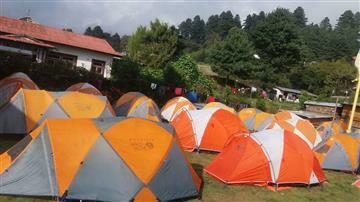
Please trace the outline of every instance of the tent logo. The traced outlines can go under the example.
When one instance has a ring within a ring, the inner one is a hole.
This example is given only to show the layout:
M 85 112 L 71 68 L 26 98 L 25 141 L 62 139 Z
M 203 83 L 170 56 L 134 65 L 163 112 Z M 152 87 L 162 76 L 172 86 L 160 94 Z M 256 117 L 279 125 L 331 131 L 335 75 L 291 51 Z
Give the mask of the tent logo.
M 129 138 L 130 144 L 134 150 L 141 150 L 145 151 L 152 150 L 154 147 L 153 141 L 155 141 L 151 138 L 131 138 L 130 140 Z
M 75 107 L 80 111 L 90 111 L 92 108 L 92 106 L 88 104 L 80 103 L 74 103 Z

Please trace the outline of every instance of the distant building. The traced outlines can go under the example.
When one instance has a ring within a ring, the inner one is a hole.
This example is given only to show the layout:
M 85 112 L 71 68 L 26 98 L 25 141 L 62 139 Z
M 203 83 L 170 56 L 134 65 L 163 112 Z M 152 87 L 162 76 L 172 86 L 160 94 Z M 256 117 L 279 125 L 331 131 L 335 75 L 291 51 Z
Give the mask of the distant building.
M 343 103 L 343 108 L 341 116 L 343 120 L 349 121 L 352 108 L 353 104 L 351 103 Z M 359 102 L 356 106 L 356 108 L 353 121 L 353 127 L 359 129 L 360 127 L 360 106 Z
M 336 117 L 339 116 L 340 116 L 342 111 L 343 105 L 339 103 L 325 102 L 310 101 L 306 101 L 305 103 L 304 101 L 305 109 L 306 111 L 318 113 L 331 115 L 332 117 L 335 113 Z M 336 109 L 336 113 L 335 111 Z
M 299 102 L 298 97 L 302 94 L 301 90 L 293 89 L 282 87 L 277 86 L 272 89 L 276 92 L 275 95 L 274 99 L 278 100 L 294 102 Z M 317 95 L 310 93 L 308 93 L 309 96 L 316 97 Z
M 90 36 L 75 33 L 38 24 L 29 17 L 19 19 L 15 19 L 3 16 L 0 16 L 0 51 L 4 51 L 13 52 L 33 57 L 33 59 L 40 63 L 45 61 L 49 62 L 58 61 L 64 61 L 68 62 L 74 66 L 82 67 L 88 70 L 99 74 L 105 77 L 110 77 L 111 69 L 113 58 L 120 57 L 122 56 L 112 48 L 106 40 Z

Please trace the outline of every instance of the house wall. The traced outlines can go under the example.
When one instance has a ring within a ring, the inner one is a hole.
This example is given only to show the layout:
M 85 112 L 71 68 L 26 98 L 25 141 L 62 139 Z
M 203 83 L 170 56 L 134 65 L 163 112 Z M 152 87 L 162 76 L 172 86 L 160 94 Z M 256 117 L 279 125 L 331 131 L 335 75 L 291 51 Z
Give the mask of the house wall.
M 349 121 L 350 116 L 352 108 L 352 105 L 346 104 L 344 104 L 343 107 L 342 113 L 342 117 L 345 121 Z M 353 123 L 353 127 L 358 128 L 360 128 L 360 107 L 358 106 L 357 105 L 356 110 L 354 116 Z
M 331 115 L 333 115 L 335 111 L 335 109 L 336 108 L 327 106 L 311 105 L 305 104 L 306 111 L 314 112 L 319 113 Z M 337 107 L 337 115 L 340 115 L 342 110 L 342 107 Z
M 105 66 L 104 75 L 102 75 L 106 78 L 109 78 L 111 74 L 111 68 L 113 57 L 112 55 L 102 53 L 74 47 L 67 46 L 56 44 L 51 44 L 57 48 L 53 51 L 77 56 L 77 65 L 75 66 L 79 66 L 84 68 L 90 71 L 91 69 L 92 61 L 93 59 L 100 60 L 105 62 Z

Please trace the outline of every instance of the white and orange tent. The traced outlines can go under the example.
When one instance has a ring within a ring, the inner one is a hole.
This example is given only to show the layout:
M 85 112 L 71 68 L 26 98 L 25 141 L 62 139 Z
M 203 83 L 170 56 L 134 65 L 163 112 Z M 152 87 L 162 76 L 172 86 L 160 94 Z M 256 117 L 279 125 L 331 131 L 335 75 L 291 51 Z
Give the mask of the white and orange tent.
M 312 149 L 318 145 L 322 140 L 321 136 L 319 134 L 315 128 L 312 123 L 307 120 L 303 119 L 295 114 L 288 111 L 283 111 L 275 114 L 273 122 L 269 127 L 270 128 L 282 128 L 286 130 L 290 131 L 297 135 L 307 143 L 311 149 Z
M 170 122 L 179 114 L 184 110 L 196 110 L 196 108 L 187 98 L 179 96 L 171 99 L 162 107 L 161 112 L 162 117 Z
M 236 113 L 235 109 L 224 104 L 219 102 L 211 102 L 207 104 L 203 107 L 203 109 L 216 108 L 220 108 L 228 111 L 235 114 Z
M 181 145 L 186 151 L 203 150 L 221 152 L 224 147 L 234 136 L 246 134 L 249 132 L 244 125 L 240 120 L 238 116 L 226 110 L 218 108 L 209 109 L 186 111 L 181 112 L 170 124 L 174 127 Z
M 270 129 L 251 134 L 250 136 L 242 136 L 234 138 L 214 160 L 205 168 L 205 172 L 227 184 L 240 184 L 273 185 L 278 186 L 296 184 L 310 185 L 320 183 L 326 179 L 318 161 L 313 152 L 304 141 L 292 132 L 281 129 Z

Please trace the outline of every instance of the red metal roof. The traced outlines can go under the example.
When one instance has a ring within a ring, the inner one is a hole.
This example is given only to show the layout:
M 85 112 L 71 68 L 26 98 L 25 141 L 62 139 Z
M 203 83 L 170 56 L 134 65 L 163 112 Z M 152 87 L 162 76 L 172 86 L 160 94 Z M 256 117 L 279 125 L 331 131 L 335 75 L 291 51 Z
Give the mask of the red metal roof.
M 100 52 L 110 54 L 116 56 L 120 56 L 120 54 L 113 49 L 106 40 L 90 36 L 83 35 L 71 32 L 64 31 L 60 29 L 50 27 L 42 25 L 11 18 L 0 16 L 0 32 L 12 34 L 17 35 L 24 35 L 40 40 L 48 42 L 81 48 L 84 49 Z
M 43 47 L 50 48 L 55 48 L 55 47 L 49 44 L 44 43 L 44 42 L 32 39 L 25 36 L 11 35 L 0 35 L 0 39 L 6 40 L 8 41 L 12 41 L 24 43 L 30 44 Z

